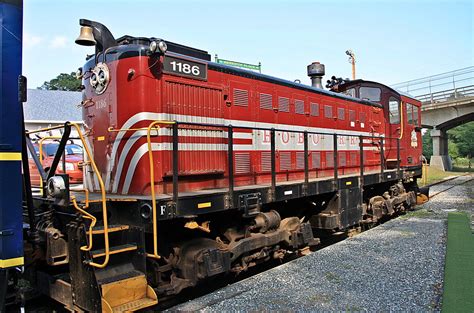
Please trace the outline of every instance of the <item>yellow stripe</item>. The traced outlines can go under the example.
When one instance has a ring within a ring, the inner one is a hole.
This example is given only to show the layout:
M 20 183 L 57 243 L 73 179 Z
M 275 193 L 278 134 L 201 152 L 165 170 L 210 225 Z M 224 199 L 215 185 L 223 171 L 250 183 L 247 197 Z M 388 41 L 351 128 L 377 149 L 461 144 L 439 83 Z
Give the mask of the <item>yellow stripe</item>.
M 198 205 L 198 209 L 204 208 L 208 208 L 211 207 L 211 202 L 208 202 L 204 203 L 199 203 Z
M 24 264 L 24 257 L 16 257 L 18 258 L 14 258 L 3 260 L 0 259 L 0 268 L 6 268 L 11 267 L 20 266 Z
M 21 161 L 21 153 L 19 152 L 4 152 L 0 153 L 0 161 Z
M 351 185 L 352 183 L 353 182 L 350 181 L 346 182 L 346 185 Z

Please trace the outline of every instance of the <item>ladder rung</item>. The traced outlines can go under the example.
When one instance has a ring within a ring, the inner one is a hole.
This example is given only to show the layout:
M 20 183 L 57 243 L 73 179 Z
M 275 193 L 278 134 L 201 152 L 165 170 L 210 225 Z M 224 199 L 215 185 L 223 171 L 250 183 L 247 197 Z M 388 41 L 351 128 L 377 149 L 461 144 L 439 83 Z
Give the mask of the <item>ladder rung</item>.
M 129 229 L 129 225 L 109 225 L 108 229 L 108 233 L 121 231 Z M 103 226 L 98 226 L 93 228 L 92 233 L 93 235 L 98 234 L 102 234 L 105 232 Z M 89 230 L 85 233 L 89 234 Z
M 110 255 L 115 254 L 131 251 L 136 250 L 137 246 L 134 244 L 123 244 L 125 245 L 121 245 L 110 247 L 109 252 Z M 105 249 L 99 249 L 97 250 L 91 251 L 91 254 L 92 258 L 96 258 L 105 256 Z

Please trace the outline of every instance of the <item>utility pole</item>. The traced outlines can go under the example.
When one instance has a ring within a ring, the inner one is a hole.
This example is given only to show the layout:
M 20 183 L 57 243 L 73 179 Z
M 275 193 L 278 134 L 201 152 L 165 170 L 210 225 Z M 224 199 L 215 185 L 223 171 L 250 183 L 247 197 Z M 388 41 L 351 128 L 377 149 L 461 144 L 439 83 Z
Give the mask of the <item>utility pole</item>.
M 355 61 L 356 63 L 355 55 L 353 51 L 351 50 L 347 50 L 345 54 L 349 56 L 348 62 L 352 64 L 352 80 L 355 80 L 356 74 Z

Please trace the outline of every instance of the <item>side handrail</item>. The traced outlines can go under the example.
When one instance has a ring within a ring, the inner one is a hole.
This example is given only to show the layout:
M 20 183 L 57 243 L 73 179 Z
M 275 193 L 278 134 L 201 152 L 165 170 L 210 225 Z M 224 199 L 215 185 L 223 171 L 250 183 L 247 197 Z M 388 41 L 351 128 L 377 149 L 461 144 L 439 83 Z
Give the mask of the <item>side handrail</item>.
M 97 167 L 95 163 L 91 152 L 86 141 L 78 124 L 69 121 L 69 125 L 75 128 L 84 147 L 84 149 L 88 157 L 90 164 L 91 165 L 99 183 L 101 192 L 102 212 L 103 216 L 104 238 L 104 251 L 105 257 L 103 263 L 97 263 L 92 261 L 87 263 L 93 267 L 102 268 L 106 267 L 109 261 L 110 255 L 109 239 L 108 226 L 108 218 L 106 202 L 106 197 L 105 186 L 103 180 Z M 86 251 L 91 250 L 93 244 L 92 241 L 92 230 L 95 225 L 96 219 L 94 216 L 82 209 L 77 205 L 75 197 L 73 197 L 73 203 L 76 209 L 84 215 L 84 217 L 88 218 L 92 220 L 91 224 L 89 228 L 89 245 L 86 247 L 81 247 L 81 250 Z M 88 202 L 87 200 L 85 208 L 89 207 L 88 206 Z
M 149 124 L 147 128 L 147 145 L 149 158 L 150 178 L 150 183 L 152 203 L 153 228 L 153 254 L 147 253 L 147 256 L 158 259 L 162 258 L 158 253 L 158 247 L 157 224 L 157 213 L 156 202 L 155 185 L 154 164 L 153 153 L 151 139 L 151 132 L 154 127 L 158 131 L 160 127 L 158 124 L 164 124 L 171 125 L 177 123 L 172 121 L 160 121 L 156 120 Z

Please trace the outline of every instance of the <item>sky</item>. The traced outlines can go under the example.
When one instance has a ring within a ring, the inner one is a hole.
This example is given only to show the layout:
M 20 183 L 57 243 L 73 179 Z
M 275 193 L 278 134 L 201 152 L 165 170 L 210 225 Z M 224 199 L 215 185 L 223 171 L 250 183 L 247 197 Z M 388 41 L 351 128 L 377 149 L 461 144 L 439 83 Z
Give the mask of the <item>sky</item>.
M 474 0 L 427 1 L 421 0 L 390 1 L 374 0 L 305 1 L 299 0 L 182 1 L 140 0 L 116 1 L 96 0 L 24 0 L 23 59 L 23 73 L 28 79 L 28 88 L 36 88 L 61 73 L 74 72 L 84 64 L 86 54 L 93 54 L 93 48 L 77 46 L 74 42 L 80 32 L 79 19 L 84 18 L 97 21 L 107 26 L 116 38 L 126 35 L 141 37 L 156 37 L 208 51 L 214 57 L 217 53 L 220 58 L 254 64 L 262 63 L 262 73 L 293 81 L 298 78 L 302 83 L 311 84 L 306 72 L 306 66 L 316 60 L 326 65 L 326 76 L 351 77 L 351 66 L 345 51 L 351 48 L 356 58 L 357 78 L 376 81 L 389 85 L 474 65 Z

